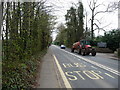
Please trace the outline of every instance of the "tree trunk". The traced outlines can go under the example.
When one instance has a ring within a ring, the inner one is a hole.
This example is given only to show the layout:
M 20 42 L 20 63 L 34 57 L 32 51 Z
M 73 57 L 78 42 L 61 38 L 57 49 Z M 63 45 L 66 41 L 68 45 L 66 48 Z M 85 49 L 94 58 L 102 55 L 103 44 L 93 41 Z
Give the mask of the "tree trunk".
M 94 35 L 93 25 L 94 19 L 94 9 L 92 12 L 91 25 L 91 38 L 93 41 Z

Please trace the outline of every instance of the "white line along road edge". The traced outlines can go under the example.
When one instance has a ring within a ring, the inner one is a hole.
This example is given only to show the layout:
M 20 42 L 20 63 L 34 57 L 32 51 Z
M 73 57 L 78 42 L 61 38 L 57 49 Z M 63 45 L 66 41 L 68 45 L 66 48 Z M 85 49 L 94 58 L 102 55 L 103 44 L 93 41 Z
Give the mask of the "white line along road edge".
M 53 56 L 58 68 L 62 78 L 66 88 L 72 88 L 64 73 L 57 59 L 55 55 L 53 55 Z
M 120 76 L 120 72 L 117 71 L 104 65 L 100 64 L 96 62 L 82 57 L 74 54 L 62 49 L 59 50 L 61 50 L 67 53 L 77 57 L 92 64 L 97 66 L 110 72 Z M 59 49 L 58 47 L 54 45 L 53 46 Z

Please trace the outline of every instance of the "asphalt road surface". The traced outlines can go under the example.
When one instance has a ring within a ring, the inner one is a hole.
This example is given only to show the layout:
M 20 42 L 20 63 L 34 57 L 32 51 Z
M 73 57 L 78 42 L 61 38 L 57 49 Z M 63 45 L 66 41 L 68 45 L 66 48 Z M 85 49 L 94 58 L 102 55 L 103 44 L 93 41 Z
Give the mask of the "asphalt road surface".
M 95 56 L 90 56 L 92 55 L 86 56 L 82 56 L 76 53 L 72 53 L 71 54 L 70 49 L 60 49 L 60 47 L 58 46 L 53 45 L 49 48 L 52 50 L 54 59 L 55 59 L 56 64 L 59 70 L 60 74 L 62 78 L 66 88 L 118 88 L 119 86 L 119 82 L 118 80 L 120 76 L 120 71 L 119 73 L 120 67 L 117 67 L 120 65 L 120 61 L 111 59 L 106 56 L 107 57 L 103 57 L 103 56 L 98 54 Z

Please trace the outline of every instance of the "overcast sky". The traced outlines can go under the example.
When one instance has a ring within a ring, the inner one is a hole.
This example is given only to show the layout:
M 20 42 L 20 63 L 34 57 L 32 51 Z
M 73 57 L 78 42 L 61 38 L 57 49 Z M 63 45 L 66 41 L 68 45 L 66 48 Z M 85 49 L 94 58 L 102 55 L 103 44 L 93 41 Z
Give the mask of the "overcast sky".
M 54 9 L 54 12 L 51 13 L 56 16 L 57 16 L 57 20 L 55 20 L 59 23 L 56 24 L 56 28 L 60 23 L 65 23 L 65 17 L 64 17 L 67 12 L 68 8 L 69 10 L 71 6 L 76 6 L 73 4 L 77 4 L 79 2 L 77 1 L 82 1 L 84 8 L 84 10 L 86 10 L 88 14 L 88 20 L 89 20 L 91 16 L 91 12 L 88 5 L 89 5 L 90 0 L 47 0 L 47 4 L 50 5 L 52 5 Z M 109 30 L 118 28 L 118 11 L 116 10 L 115 12 L 111 13 L 106 13 L 98 14 L 95 18 L 100 20 L 101 24 L 98 24 L 102 27 L 103 27 L 109 24 L 111 24 L 105 28 L 107 32 L 108 30 L 109 32 Z M 120 0 L 97 0 L 97 4 L 103 3 L 105 6 L 99 6 L 97 10 L 96 8 L 97 11 L 105 10 L 107 6 L 110 2 L 117 2 Z M 104 33 L 105 32 L 101 31 L 98 33 L 98 31 L 95 31 L 95 36 L 99 35 L 103 35 Z M 56 33 L 53 33 L 53 36 L 55 40 Z M 88 27 L 90 27 L 90 20 L 88 23 Z

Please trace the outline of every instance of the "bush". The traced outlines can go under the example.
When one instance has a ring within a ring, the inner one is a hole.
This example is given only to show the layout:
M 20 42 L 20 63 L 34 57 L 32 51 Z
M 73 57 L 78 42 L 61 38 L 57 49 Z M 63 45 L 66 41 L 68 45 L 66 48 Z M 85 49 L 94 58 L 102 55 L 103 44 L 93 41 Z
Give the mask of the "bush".
M 117 48 L 119 48 L 120 40 L 120 30 L 118 29 L 114 30 L 111 31 L 107 32 L 106 32 L 104 36 L 98 36 L 96 39 L 101 42 L 102 40 L 102 42 L 106 42 L 107 43 L 107 47 L 112 50 L 115 51 L 116 51 Z
M 32 88 L 32 87 L 36 81 L 36 76 L 37 70 L 39 66 L 40 59 L 46 52 L 46 50 L 45 50 L 40 53 L 34 56 L 31 56 L 33 57 L 29 60 L 19 61 L 18 60 L 14 61 L 10 60 L 12 61 L 9 60 L 9 62 L 7 61 L 3 61 L 2 66 L 3 67 L 2 70 L 2 88 L 3 90 L 6 89 L 4 90 L 13 89 L 21 89 Z

